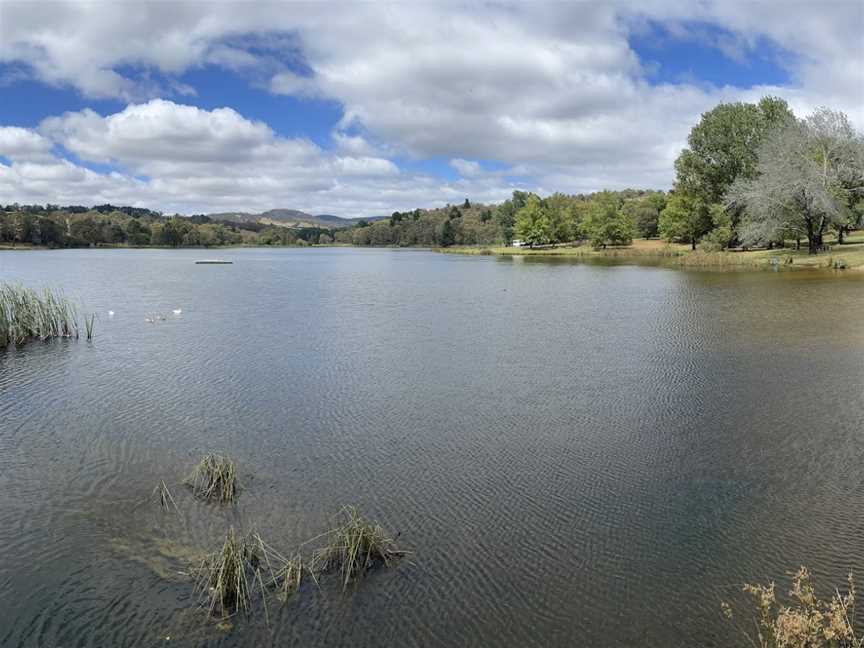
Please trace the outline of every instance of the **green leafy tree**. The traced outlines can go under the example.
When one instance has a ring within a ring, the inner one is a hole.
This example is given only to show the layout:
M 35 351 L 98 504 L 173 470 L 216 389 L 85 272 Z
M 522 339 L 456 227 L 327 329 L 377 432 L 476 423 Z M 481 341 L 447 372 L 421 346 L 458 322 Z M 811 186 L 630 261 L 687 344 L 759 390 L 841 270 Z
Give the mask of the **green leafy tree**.
M 516 214 L 525 204 L 529 194 L 526 192 L 514 190 L 511 198 L 500 204 L 495 210 L 494 219 L 499 228 L 501 239 L 509 244 L 513 237 L 513 230 L 515 223 Z
M 683 191 L 674 191 L 669 199 L 665 208 L 659 215 L 658 232 L 661 237 L 670 242 L 682 242 L 689 243 L 694 251 L 700 238 L 711 230 L 713 226 L 709 210 L 703 202 L 691 194 Z
M 514 231 L 516 237 L 532 246 L 551 243 L 553 236 L 553 226 L 546 207 L 538 196 L 531 194 L 522 208 L 516 213 Z
M 742 103 L 724 103 L 703 114 L 700 121 L 691 131 L 688 138 L 688 148 L 684 149 L 675 162 L 676 176 L 676 190 L 683 190 L 706 205 L 721 202 L 734 181 L 739 178 L 753 179 L 757 172 L 757 161 L 759 146 L 769 132 L 783 125 L 794 117 L 784 100 L 774 97 L 764 97 L 758 104 Z
M 709 214 L 713 228 L 701 238 L 701 248 L 708 251 L 718 251 L 729 247 L 733 237 L 732 222 L 730 215 L 723 205 L 719 204 L 710 205 Z
M 452 222 L 452 219 L 449 218 L 443 222 L 440 228 L 439 241 L 439 245 L 442 247 L 448 247 L 455 244 L 456 236 L 455 228 Z
M 626 200 L 623 208 L 634 221 L 638 235 L 647 239 L 658 237 L 659 215 L 666 205 L 666 198 L 663 192 L 651 192 L 646 195 Z
M 129 244 L 135 246 L 144 246 L 150 244 L 151 235 L 151 231 L 149 227 L 142 223 L 137 219 L 130 219 L 126 226 L 126 238 Z
M 552 232 L 552 240 L 555 242 L 565 242 L 574 240 L 577 235 L 577 212 L 572 197 L 559 192 L 554 194 L 543 201 L 546 207 L 549 218 L 551 222 Z
M 612 191 L 602 191 L 595 195 L 591 201 L 587 216 L 583 228 L 585 234 L 595 248 L 604 248 L 608 245 L 629 245 L 632 241 L 635 231 L 635 226 L 631 217 L 622 210 L 619 197 Z

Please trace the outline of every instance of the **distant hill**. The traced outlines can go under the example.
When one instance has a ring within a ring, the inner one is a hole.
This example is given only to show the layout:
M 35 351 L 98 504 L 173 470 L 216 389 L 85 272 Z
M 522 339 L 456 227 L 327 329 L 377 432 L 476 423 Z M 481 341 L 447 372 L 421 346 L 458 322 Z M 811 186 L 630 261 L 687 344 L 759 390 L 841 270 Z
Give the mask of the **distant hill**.
M 313 227 L 332 228 L 339 228 L 350 227 L 362 220 L 371 221 L 379 220 L 387 217 L 373 217 L 364 219 L 356 218 L 344 218 L 328 214 L 314 215 L 298 210 L 290 209 L 273 209 L 260 213 L 234 212 L 227 212 L 208 214 L 209 218 L 215 220 L 273 225 L 291 228 Z

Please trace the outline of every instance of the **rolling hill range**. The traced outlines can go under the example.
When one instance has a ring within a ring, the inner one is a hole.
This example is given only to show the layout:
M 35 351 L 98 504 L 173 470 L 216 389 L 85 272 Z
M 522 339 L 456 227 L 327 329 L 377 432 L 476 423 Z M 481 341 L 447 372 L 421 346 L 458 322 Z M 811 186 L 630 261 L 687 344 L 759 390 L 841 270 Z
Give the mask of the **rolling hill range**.
M 379 220 L 387 217 L 374 217 L 365 219 L 355 218 L 344 218 L 328 214 L 314 215 L 298 210 L 290 209 L 273 209 L 259 213 L 233 212 L 212 213 L 207 215 L 210 219 L 237 222 L 251 222 L 292 228 L 311 227 L 334 228 L 350 227 L 362 220 L 371 221 Z

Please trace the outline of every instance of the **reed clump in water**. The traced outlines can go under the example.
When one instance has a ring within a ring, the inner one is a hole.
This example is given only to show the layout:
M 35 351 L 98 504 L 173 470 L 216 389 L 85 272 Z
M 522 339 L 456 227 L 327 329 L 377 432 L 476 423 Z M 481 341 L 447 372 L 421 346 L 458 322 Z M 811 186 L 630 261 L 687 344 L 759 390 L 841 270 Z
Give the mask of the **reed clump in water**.
M 283 603 L 288 601 L 294 593 L 298 591 L 300 587 L 304 570 L 306 570 L 301 556 L 298 554 L 293 558 L 285 560 L 276 575 L 275 584 L 278 590 L 278 595 Z M 310 573 L 314 580 L 314 574 Z
M 185 483 L 191 487 L 194 495 L 201 499 L 218 501 L 222 503 L 232 503 L 239 492 L 239 486 L 235 464 L 228 456 L 211 453 L 204 456 L 196 466 L 191 474 L 185 479 Z
M 267 569 L 268 576 L 267 581 L 268 586 L 274 588 L 279 599 L 285 604 L 300 587 L 304 572 L 308 574 L 317 584 L 317 580 L 313 571 L 307 566 L 299 552 L 291 558 L 287 558 L 267 543 L 256 533 L 251 536 L 254 542 L 257 551 Z
M 196 581 L 196 589 L 202 597 L 211 614 L 227 617 L 239 611 L 250 613 L 252 609 L 253 593 L 257 584 L 264 599 L 264 586 L 261 574 L 261 558 L 259 545 L 254 536 L 239 537 L 231 527 L 220 550 L 206 556 L 195 571 Z
M 354 506 L 345 506 L 340 513 L 340 523 L 334 528 L 323 535 L 328 538 L 328 544 L 314 553 L 313 566 L 322 571 L 339 570 L 344 590 L 348 584 L 363 577 L 367 571 L 379 565 L 390 566 L 395 559 L 404 556 L 406 552 L 399 550 L 395 547 L 395 538 L 391 538 L 380 526 L 364 519 Z
M 46 288 L 41 292 L 18 285 L 0 284 L 0 348 L 13 344 L 22 344 L 34 340 L 46 340 L 58 337 L 78 337 L 78 328 L 75 307 L 58 291 L 53 291 Z
M 311 572 L 305 567 L 299 554 L 293 558 L 287 559 L 269 545 L 256 532 L 242 537 L 237 535 L 232 527 L 228 532 L 221 549 L 206 556 L 195 570 L 196 589 L 202 597 L 202 601 L 213 616 L 225 618 L 241 611 L 251 615 L 256 591 L 260 594 L 265 613 L 269 621 L 267 602 L 268 591 L 275 590 L 279 598 L 285 603 L 299 589 L 303 572 Z

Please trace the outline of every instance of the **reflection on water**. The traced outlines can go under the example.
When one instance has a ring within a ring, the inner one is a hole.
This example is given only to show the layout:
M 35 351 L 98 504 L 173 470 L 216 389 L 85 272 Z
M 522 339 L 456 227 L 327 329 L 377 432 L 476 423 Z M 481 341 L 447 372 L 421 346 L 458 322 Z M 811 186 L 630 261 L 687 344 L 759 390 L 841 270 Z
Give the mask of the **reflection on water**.
M 62 286 L 87 309 L 100 312 L 95 341 L 34 344 L 0 356 L 0 645 L 98 645 L 185 645 L 412 646 L 443 645 L 735 646 L 717 606 L 746 580 L 782 580 L 786 571 L 806 562 L 824 583 L 839 582 L 850 567 L 862 572 L 864 481 L 861 442 L 864 401 L 864 277 L 806 273 L 701 273 L 629 266 L 600 267 L 560 259 L 459 257 L 408 250 L 231 250 L 234 266 L 194 266 L 195 251 L 76 251 L 0 254 L 1 279 Z M 327 528 L 330 517 L 345 503 L 353 503 L 396 533 L 416 554 L 396 569 L 375 574 L 355 593 L 310 587 L 290 605 L 271 609 L 271 624 L 238 620 L 229 631 L 203 623 L 182 571 L 191 558 L 212 547 L 228 526 L 255 530 L 287 549 Z M 234 455 L 246 487 L 236 507 L 223 509 L 195 502 L 178 483 L 202 453 L 213 450 Z M 170 484 L 185 517 L 160 512 L 147 498 L 160 478 Z M 148 325 L 143 318 L 154 311 L 170 314 L 166 321 Z

